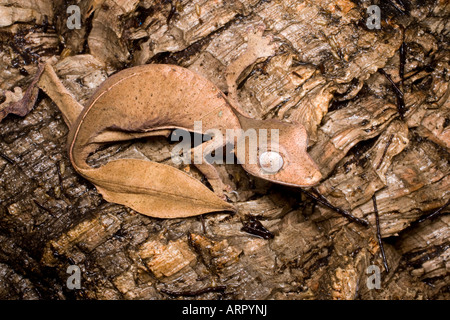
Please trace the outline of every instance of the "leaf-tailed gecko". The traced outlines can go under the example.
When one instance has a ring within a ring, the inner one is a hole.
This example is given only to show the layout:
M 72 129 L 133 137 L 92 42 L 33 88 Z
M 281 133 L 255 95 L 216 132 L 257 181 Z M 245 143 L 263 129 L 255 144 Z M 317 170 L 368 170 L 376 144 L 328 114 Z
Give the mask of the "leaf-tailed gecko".
M 239 137 L 234 137 L 232 142 L 227 140 L 226 129 L 256 129 L 278 129 L 279 137 L 276 152 L 266 151 L 257 155 L 258 163 L 248 163 L 247 159 L 239 159 L 244 169 L 254 176 L 284 185 L 302 187 L 316 185 L 322 177 L 317 166 L 307 153 L 307 132 L 301 124 L 284 122 L 276 120 L 257 120 L 250 117 L 243 111 L 237 100 L 237 79 L 244 70 L 258 60 L 274 54 L 276 48 L 269 37 L 263 37 L 264 26 L 249 33 L 247 50 L 228 66 L 226 73 L 228 96 L 221 92 L 212 82 L 189 70 L 175 65 L 149 64 L 122 70 L 102 83 L 84 107 L 76 101 L 61 83 L 50 64 L 46 64 L 37 84 L 59 107 L 70 130 L 68 137 L 68 151 L 70 160 L 77 172 L 92 182 L 107 201 L 123 204 L 143 214 L 163 218 L 186 217 L 210 212 L 235 210 L 234 206 L 224 200 L 224 185 L 215 167 L 206 161 L 206 156 L 223 145 L 217 145 L 214 139 L 204 143 L 195 148 L 202 148 L 203 161 L 194 164 L 205 176 L 213 189 L 214 193 L 197 180 L 171 166 L 139 159 L 123 159 L 113 160 L 98 168 L 91 167 L 86 161 L 89 155 L 97 150 L 102 144 L 158 135 L 167 135 L 170 131 L 178 128 L 194 132 L 194 121 L 202 121 L 202 133 L 209 129 L 220 130 L 224 136 L 223 143 L 236 143 Z M 276 169 L 269 172 L 264 169 L 273 165 L 276 161 Z

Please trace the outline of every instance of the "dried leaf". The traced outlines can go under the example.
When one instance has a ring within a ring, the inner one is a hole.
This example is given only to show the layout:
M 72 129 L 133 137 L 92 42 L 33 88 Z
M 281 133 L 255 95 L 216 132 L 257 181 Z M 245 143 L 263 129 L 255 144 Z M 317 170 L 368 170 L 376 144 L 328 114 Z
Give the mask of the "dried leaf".
M 38 95 L 39 89 L 36 85 L 44 69 L 45 64 L 41 64 L 38 69 L 30 85 L 23 96 L 18 102 L 16 98 L 18 93 L 15 89 L 15 94 L 6 94 L 6 101 L 0 105 L 0 123 L 9 113 L 15 114 L 20 116 L 24 116 L 30 112 L 34 105 L 36 101 Z
M 234 211 L 234 206 L 222 200 L 199 181 L 174 167 L 150 161 L 133 159 L 120 159 L 112 161 L 97 169 L 83 170 L 83 174 L 86 174 L 107 201 L 125 205 L 145 215 L 161 218 L 170 218 L 187 217 L 209 212 L 226 211 Z

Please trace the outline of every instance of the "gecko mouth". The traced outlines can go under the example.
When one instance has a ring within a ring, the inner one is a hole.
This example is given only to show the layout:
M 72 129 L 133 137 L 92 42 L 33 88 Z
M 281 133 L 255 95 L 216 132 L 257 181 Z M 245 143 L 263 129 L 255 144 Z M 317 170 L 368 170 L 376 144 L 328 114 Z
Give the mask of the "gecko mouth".
M 310 176 L 304 177 L 300 180 L 300 179 L 295 182 L 290 182 L 286 180 L 288 179 L 279 179 L 276 174 L 266 174 L 260 175 L 260 177 L 271 182 L 283 185 L 294 187 L 308 187 L 313 186 L 320 182 L 322 178 L 322 173 L 321 175 L 320 171 L 316 170 Z

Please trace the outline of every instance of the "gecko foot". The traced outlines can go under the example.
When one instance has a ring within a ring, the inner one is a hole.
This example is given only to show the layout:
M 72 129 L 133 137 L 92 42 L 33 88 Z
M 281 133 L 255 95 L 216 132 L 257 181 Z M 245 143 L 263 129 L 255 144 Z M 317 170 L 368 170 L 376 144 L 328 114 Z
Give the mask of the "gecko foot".
M 254 55 L 256 59 L 273 55 L 278 47 L 277 43 L 273 43 L 273 36 L 270 35 L 266 36 L 262 36 L 266 28 L 265 24 L 259 24 L 255 27 L 249 27 L 247 30 L 248 34 L 247 36 L 248 48 L 248 52 L 250 52 Z
M 248 35 L 244 38 L 247 42 L 247 47 L 245 51 L 227 67 L 225 74 L 228 90 L 228 99 L 235 109 L 246 116 L 248 114 L 243 110 L 238 101 L 238 80 L 247 68 L 255 63 L 261 58 L 265 58 L 274 55 L 279 45 L 273 42 L 273 36 L 262 36 L 266 28 L 264 24 L 260 23 L 254 27 L 252 26 L 246 29 Z
M 225 184 L 220 180 L 208 180 L 208 181 L 212 188 L 215 194 L 220 198 L 225 201 L 227 200 L 227 198 L 226 194 L 232 192 L 233 190 L 229 185 Z

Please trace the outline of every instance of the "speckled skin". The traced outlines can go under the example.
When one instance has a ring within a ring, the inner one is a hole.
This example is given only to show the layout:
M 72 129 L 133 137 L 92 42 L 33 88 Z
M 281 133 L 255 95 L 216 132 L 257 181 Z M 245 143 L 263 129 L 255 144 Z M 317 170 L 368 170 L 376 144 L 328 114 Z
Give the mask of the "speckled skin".
M 73 126 L 69 136 L 69 153 L 73 162 L 80 168 L 86 168 L 85 158 L 97 148 L 98 144 L 111 141 L 125 140 L 157 134 L 160 130 L 180 128 L 190 131 L 194 131 L 194 121 L 202 121 L 202 129 L 206 131 L 211 128 L 218 129 L 225 133 L 226 128 L 240 128 L 239 120 L 221 91 L 213 84 L 204 78 L 184 68 L 170 65 L 144 65 L 124 70 L 110 77 L 102 84 L 91 98 Z

